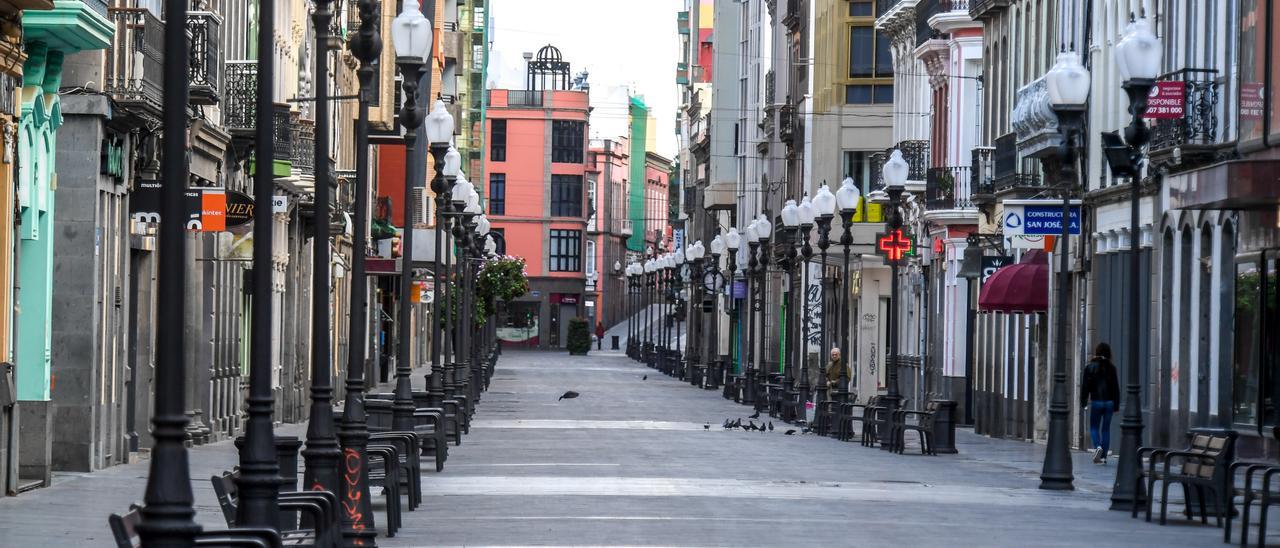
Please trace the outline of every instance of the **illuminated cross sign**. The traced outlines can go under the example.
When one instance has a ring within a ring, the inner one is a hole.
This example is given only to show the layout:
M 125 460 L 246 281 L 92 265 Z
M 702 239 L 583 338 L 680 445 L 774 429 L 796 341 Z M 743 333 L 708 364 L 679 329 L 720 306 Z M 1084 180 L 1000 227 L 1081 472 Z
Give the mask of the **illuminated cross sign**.
M 877 241 L 877 247 L 880 253 L 885 257 L 887 262 L 891 263 L 898 263 L 907 255 L 912 252 L 914 246 L 912 240 L 908 237 L 900 229 L 884 233 L 878 236 Z

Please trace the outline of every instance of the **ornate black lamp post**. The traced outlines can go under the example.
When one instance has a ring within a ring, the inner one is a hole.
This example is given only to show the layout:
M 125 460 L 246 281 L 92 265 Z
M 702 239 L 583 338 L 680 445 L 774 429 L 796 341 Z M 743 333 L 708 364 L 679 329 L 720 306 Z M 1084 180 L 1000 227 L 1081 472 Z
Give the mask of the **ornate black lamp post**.
M 254 222 L 253 262 L 252 335 L 250 342 L 250 372 L 245 441 L 240 450 L 240 475 L 237 481 L 240 496 L 237 508 L 237 526 L 278 528 L 280 519 L 278 493 L 281 480 L 273 433 L 272 358 L 271 347 L 273 314 L 271 293 L 273 233 L 272 222 Z M 272 98 L 275 68 L 273 55 L 261 55 L 258 64 L 255 128 L 254 175 L 255 207 L 256 211 L 271 211 L 275 183 L 271 167 L 275 159 L 274 108 Z M 272 44 L 274 29 L 274 6 L 269 2 L 259 6 L 258 41 Z M 166 326 L 181 325 L 180 316 L 177 322 L 160 319 L 158 337 L 159 344 L 176 337 L 180 340 L 181 333 L 165 335 Z M 182 258 L 182 247 L 172 251 L 161 247 L 161 270 L 166 257 Z M 186 65 L 186 55 L 176 55 L 166 67 Z M 182 11 L 169 11 L 167 17 L 174 18 L 185 12 L 185 2 L 171 2 L 169 7 L 176 3 L 182 5 Z M 186 156 L 185 145 L 175 153 L 165 153 L 164 158 Z M 182 299 L 181 295 L 166 297 L 161 286 L 161 303 Z M 176 110 L 185 112 L 185 105 L 166 110 L 166 117 Z M 185 32 L 181 32 L 182 49 L 186 47 Z M 157 393 L 165 391 L 157 378 Z M 163 364 L 164 353 L 162 345 L 160 356 Z M 184 470 L 183 483 L 189 482 Z M 157 430 L 156 436 L 159 443 L 161 433 Z M 157 428 L 161 413 L 157 412 Z M 186 79 L 185 69 L 180 78 Z M 168 51 L 186 51 L 174 48 Z
M 1141 284 L 1140 217 L 1142 148 L 1150 141 L 1150 131 L 1141 119 L 1147 108 L 1147 100 L 1161 66 L 1162 48 L 1152 29 L 1151 22 L 1145 16 L 1134 22 L 1115 48 L 1115 56 L 1130 103 L 1131 124 L 1125 129 L 1125 146 L 1109 147 L 1104 143 L 1113 175 L 1130 178 L 1130 276 L 1129 303 L 1132 316 L 1142 314 L 1140 292 Z M 1143 428 L 1140 399 L 1140 332 L 1133 324 L 1129 330 L 1129 353 L 1126 371 L 1126 392 L 1121 427 L 1122 433 L 1116 479 L 1113 488 L 1111 509 L 1126 510 L 1145 501 L 1144 489 L 1139 486 L 1135 491 L 1135 476 L 1141 463 L 1137 452 L 1141 444 Z
M 800 223 L 799 232 L 800 255 L 803 260 L 796 270 L 799 270 L 801 299 L 800 313 L 801 323 L 797 332 L 801 335 L 797 346 L 801 375 L 797 389 L 799 393 L 801 403 L 808 402 L 810 395 L 810 376 L 809 353 L 808 349 L 810 338 L 810 308 L 808 300 L 808 288 L 813 251 L 810 241 L 810 235 L 816 219 L 816 212 L 809 196 L 806 194 L 797 208 Z
M 697 385 L 701 380 L 694 374 L 700 361 L 701 321 L 694 321 L 694 316 L 700 311 L 703 287 L 702 276 L 702 264 L 704 248 L 700 240 L 688 246 L 685 254 L 685 258 L 690 270 L 690 293 L 688 311 L 689 316 L 688 329 L 685 340 L 685 368 L 688 380 L 693 385 Z
M 414 187 L 423 177 L 415 171 L 412 154 L 406 154 L 404 196 L 404 228 L 401 242 L 402 256 L 398 318 L 396 381 L 393 405 L 393 430 L 411 431 L 414 425 L 413 416 L 415 407 L 412 397 L 410 378 L 412 349 L 412 307 L 410 294 L 413 290 L 413 227 L 411 211 Z M 415 149 L 418 128 L 424 124 L 424 114 L 417 104 L 418 88 L 422 67 L 430 55 L 433 40 L 431 22 L 423 16 L 416 0 L 405 0 L 402 10 L 393 23 L 392 33 L 393 45 L 397 56 L 396 63 L 403 76 L 403 101 L 398 120 L 406 133 L 404 137 L 406 152 Z M 433 121 L 426 127 L 438 175 L 443 169 L 443 156 L 446 149 L 436 145 L 453 134 L 453 122 L 442 102 L 437 102 L 430 116 Z
M 468 334 L 470 330 L 468 308 L 468 294 L 466 288 L 469 284 L 465 278 L 469 235 L 475 228 L 469 225 L 473 218 L 481 212 L 478 201 L 478 195 L 473 186 L 465 177 L 460 175 L 450 192 L 450 196 L 453 240 L 459 254 L 452 267 L 446 267 L 446 271 L 452 270 L 453 284 L 448 291 L 458 293 L 448 295 L 446 306 L 453 309 L 453 303 L 457 302 L 458 310 L 455 314 L 446 312 L 445 317 L 449 319 L 445 335 L 449 354 L 443 370 L 443 390 L 447 397 L 451 399 L 457 396 L 461 388 L 459 381 L 459 370 L 469 367 L 466 363 L 460 363 L 465 358 Z M 449 263 L 451 255 L 447 255 L 445 261 Z
M 802 284 L 798 284 L 794 266 L 799 266 L 798 253 L 795 245 L 799 240 L 799 214 L 796 200 L 788 200 L 780 212 L 784 229 L 790 238 L 783 255 L 778 258 L 778 266 L 785 274 L 785 290 L 783 296 L 786 303 L 786 311 L 784 315 L 786 328 L 783 336 L 786 346 L 783 355 L 785 379 L 784 384 L 787 398 L 795 398 L 798 394 L 796 368 L 798 364 L 795 347 L 802 344 L 796 328 L 799 318 L 797 311 L 797 297 L 802 290 Z M 797 417 L 788 417 L 784 415 L 784 419 L 793 420 Z
M 684 296 L 684 277 L 687 272 L 685 249 L 677 248 L 672 256 L 672 292 L 673 296 L 672 309 L 675 330 L 672 340 L 669 363 L 670 370 L 669 375 L 683 378 L 683 370 L 682 353 L 679 345 L 683 312 L 681 308 L 687 300 Z
M 759 352 L 756 356 L 754 369 L 756 373 L 754 392 L 760 395 L 759 383 L 768 383 L 774 371 L 766 371 L 763 366 L 767 355 L 766 344 L 768 340 L 767 331 L 766 312 L 770 309 L 768 305 L 768 272 L 770 261 L 770 241 L 774 227 L 767 214 L 761 213 L 754 222 L 756 235 L 758 236 L 759 258 L 752 289 L 753 300 L 752 311 L 753 316 L 758 314 L 760 318 L 759 341 L 753 340 L 752 345 L 759 347 Z M 767 403 L 767 399 L 757 399 L 756 410 Z
M 832 326 L 827 325 L 826 319 L 830 317 L 830 311 L 828 307 L 833 300 L 829 296 L 833 284 L 829 283 L 827 275 L 827 251 L 830 245 L 829 237 L 836 206 L 836 196 L 830 192 L 828 186 L 824 183 L 815 195 L 813 201 L 813 206 L 817 216 L 816 221 L 819 233 L 818 245 L 820 252 L 820 263 L 822 296 L 821 297 L 821 327 L 819 359 L 819 364 L 823 363 L 824 354 L 830 352 L 832 339 L 831 334 Z M 825 400 L 827 393 L 827 382 L 819 382 L 819 391 L 822 396 L 818 400 Z M 820 379 L 822 370 L 820 365 L 819 373 Z
M 1059 147 L 1058 156 L 1046 172 L 1059 172 L 1062 189 L 1062 232 L 1059 239 L 1059 277 L 1057 291 L 1057 327 L 1055 335 L 1055 354 L 1049 414 L 1050 418 L 1047 444 L 1040 485 L 1041 489 L 1064 490 L 1073 489 L 1072 463 L 1069 452 L 1070 434 L 1067 370 L 1068 352 L 1066 334 L 1070 328 L 1069 289 L 1071 278 L 1069 263 L 1070 247 L 1070 201 L 1078 173 L 1076 168 L 1078 141 L 1082 132 L 1090 85 L 1090 76 L 1076 53 L 1063 51 L 1059 54 L 1056 65 L 1045 75 L 1051 104 L 1058 118 L 1060 131 L 1063 135 L 1063 144 Z
M 894 149 L 883 167 L 882 173 L 890 211 L 889 232 L 877 238 L 877 248 L 881 251 L 890 267 L 891 286 L 889 311 L 888 315 L 889 337 L 888 359 L 886 364 L 887 382 L 886 396 L 883 398 L 886 409 L 886 417 L 891 416 L 900 407 L 902 399 L 899 389 L 898 376 L 898 368 L 900 359 L 899 318 L 899 267 L 906 253 L 912 249 L 912 243 L 902 232 L 903 220 L 900 206 L 905 183 L 909 175 L 910 166 L 903 157 L 900 150 Z M 888 444 L 882 444 L 881 449 L 888 449 Z
M 638 287 L 635 271 L 636 264 L 634 262 L 628 264 L 625 269 L 625 282 L 627 290 L 626 313 L 628 333 L 626 355 L 636 361 L 638 355 L 636 351 L 638 347 L 638 332 L 639 326 L 636 315 L 638 309 L 636 305 Z
M 353 239 L 353 271 L 350 300 L 348 363 L 343 416 L 338 434 L 343 454 L 341 472 L 343 485 L 339 490 L 342 506 L 342 523 L 344 542 L 347 546 L 374 546 L 376 533 L 369 486 L 367 447 L 369 436 L 364 402 L 367 325 L 365 315 L 367 308 L 367 286 L 366 267 L 368 219 L 369 167 L 369 108 L 374 72 L 373 63 L 381 53 L 380 20 L 380 3 L 373 0 L 361 0 L 358 5 L 361 23 L 349 46 L 361 65 L 357 73 L 360 85 L 360 91 L 356 132 L 356 181 L 354 211 L 355 235 Z
M 722 235 L 716 235 L 710 245 L 711 252 L 710 271 L 709 281 L 711 286 L 707 288 L 711 293 L 712 299 L 708 342 L 707 365 L 707 381 L 704 385 L 705 389 L 717 389 L 724 380 L 719 343 L 719 296 L 722 288 L 720 268 L 720 257 L 725 253 L 725 245 Z
M 727 273 L 725 277 L 726 297 L 726 307 L 725 311 L 728 321 L 728 350 L 726 354 L 728 361 L 725 365 L 726 371 L 723 393 L 724 399 L 735 399 L 739 397 L 734 391 L 740 386 L 735 379 L 743 374 L 738 368 L 734 353 L 734 336 L 737 331 L 737 311 L 736 300 L 733 289 L 736 278 L 737 266 L 737 253 L 740 248 L 742 239 L 740 234 L 735 227 L 730 227 L 724 232 L 723 240 L 726 251 Z
M 185 437 L 188 419 L 184 413 L 184 344 L 183 321 L 185 310 L 184 292 L 187 279 L 184 266 L 186 245 L 185 222 L 185 194 L 189 173 L 184 139 L 172 135 L 163 141 L 164 153 L 161 158 L 164 181 L 162 191 L 158 293 L 157 364 L 154 375 L 155 389 L 154 414 L 152 418 L 154 442 L 139 530 L 144 545 L 160 547 L 189 547 L 202 528 L 196 524 Z M 187 33 L 183 25 L 171 25 L 165 30 L 164 45 L 174 57 L 165 66 L 163 74 L 164 127 L 175 133 L 186 127 L 189 94 Z M 269 184 L 255 188 L 255 200 L 261 211 L 269 211 L 274 188 Z M 187 0 L 167 0 L 165 7 L 170 17 L 186 20 Z M 269 93 L 262 93 L 258 99 L 259 121 L 264 111 L 269 121 L 272 110 Z M 272 7 L 261 10 L 264 14 L 260 28 L 270 28 Z M 266 227 L 264 240 L 269 246 L 270 222 L 258 222 Z M 271 128 L 270 123 L 259 122 L 259 128 Z M 269 331 L 262 345 L 269 347 Z M 258 90 L 272 89 L 260 84 Z M 258 245 L 264 242 L 255 241 L 255 257 Z M 255 320 L 260 312 L 254 307 Z
M 654 312 L 653 308 L 654 298 L 654 289 L 656 277 L 655 271 L 656 267 L 653 258 L 647 258 L 643 264 L 643 275 L 642 279 L 644 283 L 643 292 L 644 297 L 645 329 L 643 351 L 644 363 L 651 368 L 654 364 L 653 357 L 655 348 L 653 326 L 653 320 Z M 650 246 L 646 255 L 652 257 L 653 250 Z
M 850 365 L 855 357 L 849 342 L 850 333 L 852 329 L 850 306 L 849 300 L 852 294 L 850 268 L 850 249 L 853 243 L 852 232 L 852 224 L 860 199 L 860 193 L 852 178 L 846 177 L 836 195 L 843 230 L 839 241 L 843 248 L 842 281 L 840 304 L 840 342 L 842 364 L 839 383 L 836 393 L 836 399 L 842 403 L 847 401 L 848 395 Z
M 430 184 L 435 197 L 435 217 L 433 270 L 433 299 L 430 325 L 431 333 L 431 370 L 427 377 L 427 399 L 429 407 L 438 408 L 443 406 L 445 395 L 444 389 L 446 338 L 449 334 L 446 326 L 449 315 L 448 298 L 447 246 L 449 217 L 447 211 L 452 200 L 451 190 L 458 182 L 466 180 L 460 169 L 461 157 L 456 148 L 447 144 L 447 137 L 444 143 L 431 143 L 429 149 L 435 159 L 436 171 Z M 444 151 L 441 162 L 440 150 Z
M 310 490 L 320 490 L 336 493 L 340 490 L 338 467 L 342 454 L 337 441 L 333 418 L 332 401 L 330 302 L 331 251 L 329 243 L 330 225 L 329 139 L 330 109 L 328 83 L 328 47 L 332 0 L 317 0 L 312 18 L 316 29 L 315 60 L 315 107 L 316 129 L 314 139 L 314 201 L 312 267 L 311 379 L 309 416 L 306 445 L 302 452 L 305 462 L 303 485 Z
M 658 297 L 657 303 L 658 329 L 656 340 L 655 354 L 653 359 L 654 367 L 660 371 L 665 371 L 666 363 L 667 337 L 669 333 L 666 323 L 668 309 L 670 298 L 668 293 L 669 285 L 667 255 L 661 255 L 655 261 L 655 291 Z
M 758 286 L 756 279 L 756 272 L 760 266 L 757 256 L 759 244 L 758 220 L 753 219 L 744 232 L 743 237 L 748 246 L 747 253 L 748 259 L 744 276 L 744 280 L 747 285 L 747 320 L 744 334 L 745 348 L 743 359 L 745 366 L 743 403 L 754 405 L 756 400 L 758 367 L 755 362 L 756 351 L 755 316 L 759 306 L 757 298 Z

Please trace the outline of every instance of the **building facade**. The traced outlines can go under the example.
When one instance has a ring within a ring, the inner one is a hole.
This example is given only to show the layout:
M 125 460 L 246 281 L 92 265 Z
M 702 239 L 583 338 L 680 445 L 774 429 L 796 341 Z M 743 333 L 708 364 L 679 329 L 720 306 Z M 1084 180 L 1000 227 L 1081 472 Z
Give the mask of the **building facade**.
M 488 155 L 485 168 L 490 203 L 502 202 L 502 214 L 489 213 L 493 228 L 504 236 L 506 254 L 525 258 L 532 292 L 508 305 L 499 325 L 499 337 L 509 344 L 521 344 L 541 348 L 564 348 L 570 319 L 586 316 L 588 272 L 598 268 L 598 258 L 588 262 L 587 250 L 597 248 L 588 231 L 591 214 L 587 186 L 588 172 L 597 169 L 588 153 L 589 93 L 584 90 L 569 89 L 569 66 L 557 48 L 546 46 L 530 62 L 528 89 L 520 90 L 490 89 L 486 113 Z

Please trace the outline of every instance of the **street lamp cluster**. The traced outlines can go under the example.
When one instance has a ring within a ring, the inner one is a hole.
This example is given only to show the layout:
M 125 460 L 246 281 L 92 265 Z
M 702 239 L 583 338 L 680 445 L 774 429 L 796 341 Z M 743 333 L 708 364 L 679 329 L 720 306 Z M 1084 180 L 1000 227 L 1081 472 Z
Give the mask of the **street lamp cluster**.
M 316 86 L 315 195 L 311 404 L 305 451 L 304 487 L 308 491 L 328 491 L 340 504 L 330 512 L 333 524 L 310 524 L 317 529 L 341 530 L 341 538 L 316 538 L 317 545 L 372 546 L 374 539 L 367 452 L 370 441 L 365 395 L 368 288 L 366 273 L 369 179 L 369 109 L 376 61 L 381 52 L 380 1 L 359 0 L 360 25 L 349 46 L 360 63 L 355 196 L 352 291 L 344 401 L 340 413 L 332 404 L 329 300 L 330 226 L 328 165 L 330 109 L 327 85 Z M 496 245 L 477 193 L 460 168 L 461 156 L 451 145 L 455 123 L 442 101 L 436 101 L 429 115 L 419 108 L 419 83 L 433 47 L 433 27 L 415 0 L 407 0 L 392 24 L 392 43 L 403 80 L 404 98 L 399 114 L 407 150 L 413 150 L 422 127 L 436 169 L 430 185 L 436 201 L 433 311 L 431 315 L 431 370 L 427 383 L 427 404 L 437 408 L 450 401 L 457 406 L 457 420 L 465 425 L 492 373 L 498 350 L 492 320 L 486 330 L 477 330 L 475 277 L 481 265 L 495 255 Z M 194 546 L 202 534 L 195 520 L 185 441 L 183 357 L 184 225 L 174 220 L 184 217 L 186 170 L 184 141 L 167 138 L 161 162 L 165 176 L 159 244 L 160 258 L 154 445 L 139 533 L 145 546 Z M 257 529 L 249 537 L 295 528 L 297 524 L 284 523 L 280 509 L 282 473 L 277 447 L 288 442 L 273 433 L 272 360 L 272 275 L 273 231 L 270 216 L 263 216 L 254 224 L 253 297 L 246 427 L 239 457 L 237 527 Z M 402 235 L 396 366 L 392 429 L 414 437 L 417 407 L 410 379 L 415 328 L 412 314 L 415 297 L 412 217 L 408 215 Z M 165 45 L 173 53 L 164 73 L 165 127 L 184 127 L 189 90 L 186 29 L 180 25 L 166 27 Z M 258 60 L 255 149 L 256 165 L 270 165 L 275 157 L 272 90 L 275 76 L 274 56 L 266 55 Z M 317 0 L 313 18 L 316 29 L 316 74 L 326 75 L 332 0 Z M 275 186 L 271 168 L 254 172 L 256 210 L 270 212 Z M 259 42 L 272 43 L 274 30 L 274 7 L 269 1 L 259 8 Z M 415 182 L 424 179 L 409 154 L 406 159 L 405 205 L 414 203 Z M 166 11 L 177 20 L 185 20 L 187 0 L 166 0 Z M 448 297 L 458 304 L 456 315 L 443 307 Z M 342 418 L 335 433 L 335 413 Z

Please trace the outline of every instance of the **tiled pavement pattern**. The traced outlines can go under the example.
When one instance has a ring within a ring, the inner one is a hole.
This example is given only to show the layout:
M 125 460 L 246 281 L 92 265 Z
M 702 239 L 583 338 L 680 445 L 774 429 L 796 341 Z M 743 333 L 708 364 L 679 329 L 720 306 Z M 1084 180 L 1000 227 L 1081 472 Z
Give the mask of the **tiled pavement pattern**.
M 404 517 L 404 526 L 394 539 L 378 538 L 380 546 L 606 545 L 620 546 L 1220 546 L 1222 530 L 1198 525 L 1157 526 L 1106 509 L 1114 466 L 1096 467 L 1085 454 L 1076 454 L 1076 492 L 1045 492 L 1036 488 L 1043 446 L 986 438 L 963 431 L 958 434 L 959 455 L 901 455 L 810 435 L 783 435 L 788 426 L 774 420 L 775 432 L 755 433 L 722 430 L 723 419 L 747 416 L 749 409 L 665 376 L 613 352 L 573 358 L 561 353 L 506 352 L 500 361 L 490 390 L 484 395 L 470 433 L 459 447 L 452 447 L 444 473 L 427 472 L 424 478 L 424 506 Z M 142 498 L 146 462 L 80 475 L 60 475 L 53 487 L 0 501 L 0 546 L 111 546 L 106 515 Z M 194 449 L 191 459 L 200 522 L 220 527 L 221 516 L 206 478 L 235 464 L 234 446 L 224 442 Z M 569 389 L 582 393 L 579 399 L 556 401 L 560 394 Z M 301 426 L 290 426 L 284 432 L 302 435 Z

